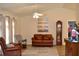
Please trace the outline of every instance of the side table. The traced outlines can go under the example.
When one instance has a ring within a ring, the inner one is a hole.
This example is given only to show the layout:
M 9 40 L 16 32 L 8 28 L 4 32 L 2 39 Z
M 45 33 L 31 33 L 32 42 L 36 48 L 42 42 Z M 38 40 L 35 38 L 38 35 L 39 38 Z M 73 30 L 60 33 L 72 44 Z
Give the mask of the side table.
M 22 41 L 22 47 L 24 50 L 27 46 L 26 42 L 27 44 L 27 40 L 25 39 L 23 40 Z

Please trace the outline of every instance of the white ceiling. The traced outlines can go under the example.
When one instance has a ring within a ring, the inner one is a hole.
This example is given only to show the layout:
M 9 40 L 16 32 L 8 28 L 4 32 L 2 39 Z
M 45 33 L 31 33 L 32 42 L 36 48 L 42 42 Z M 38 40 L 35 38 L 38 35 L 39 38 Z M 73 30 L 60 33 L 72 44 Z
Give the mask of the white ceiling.
M 24 16 L 33 14 L 35 11 L 41 12 L 45 12 L 44 11 L 56 8 L 66 8 L 74 10 L 76 10 L 76 5 L 78 4 L 71 4 L 57 3 L 0 3 L 0 9 L 5 10 L 3 11 L 7 11 L 15 15 L 20 16 Z

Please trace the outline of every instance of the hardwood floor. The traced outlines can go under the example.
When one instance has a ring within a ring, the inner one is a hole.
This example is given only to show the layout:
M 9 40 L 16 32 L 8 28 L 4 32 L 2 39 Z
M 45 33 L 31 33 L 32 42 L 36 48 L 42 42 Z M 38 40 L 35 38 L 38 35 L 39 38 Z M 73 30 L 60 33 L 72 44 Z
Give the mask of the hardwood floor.
M 65 46 L 59 46 L 47 47 L 33 47 L 30 45 L 29 44 L 25 50 L 23 50 L 22 55 L 23 56 L 64 56 L 65 54 Z
M 65 56 L 65 46 L 59 46 L 47 47 L 32 47 L 31 45 L 27 45 L 27 48 L 22 50 L 22 56 Z M 1 56 L 1 55 L 0 54 L 0 56 Z
M 65 46 L 56 46 L 59 56 L 65 56 Z

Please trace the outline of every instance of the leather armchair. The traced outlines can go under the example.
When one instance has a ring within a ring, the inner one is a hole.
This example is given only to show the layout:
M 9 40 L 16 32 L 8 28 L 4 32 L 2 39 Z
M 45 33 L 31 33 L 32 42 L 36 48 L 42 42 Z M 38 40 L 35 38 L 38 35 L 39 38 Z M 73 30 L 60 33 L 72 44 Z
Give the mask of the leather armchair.
M 12 44 L 14 43 L 10 44 L 13 46 L 7 47 L 5 40 L 3 40 L 5 39 L 1 37 L 0 39 L 0 43 L 3 53 L 4 56 L 21 56 L 21 48 L 19 44 Z

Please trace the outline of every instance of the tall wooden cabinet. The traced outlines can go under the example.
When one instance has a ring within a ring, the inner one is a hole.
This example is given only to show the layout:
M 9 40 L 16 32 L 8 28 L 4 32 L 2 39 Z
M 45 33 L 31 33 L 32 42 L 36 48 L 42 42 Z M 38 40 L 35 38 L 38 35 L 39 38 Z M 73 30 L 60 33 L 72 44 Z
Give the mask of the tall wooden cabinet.
M 61 21 L 57 21 L 56 24 L 56 45 L 62 45 L 62 22 Z
M 66 39 L 65 40 L 65 55 L 68 56 L 79 56 L 79 42 L 72 42 Z

